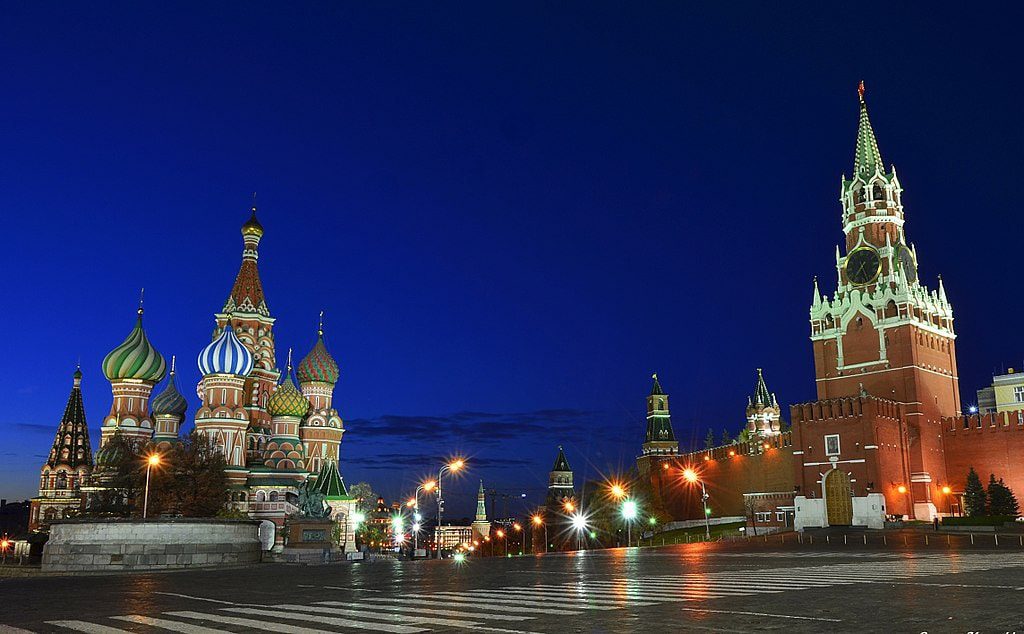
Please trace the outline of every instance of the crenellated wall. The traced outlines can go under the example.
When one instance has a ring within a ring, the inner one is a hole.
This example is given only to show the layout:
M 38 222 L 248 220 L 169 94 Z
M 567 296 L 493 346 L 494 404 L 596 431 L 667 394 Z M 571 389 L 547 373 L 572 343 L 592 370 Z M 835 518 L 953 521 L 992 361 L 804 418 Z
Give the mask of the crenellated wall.
M 964 490 L 968 471 L 972 467 L 978 472 L 983 484 L 987 485 L 989 474 L 1002 478 L 1020 499 L 1024 492 L 1024 461 L 1020 460 L 1024 452 L 1024 411 L 1017 411 L 979 415 L 944 417 L 941 422 L 946 461 L 946 472 L 949 479 L 948 486 L 953 490 L 953 499 L 936 503 L 940 511 L 946 512 L 951 502 L 955 506 Z

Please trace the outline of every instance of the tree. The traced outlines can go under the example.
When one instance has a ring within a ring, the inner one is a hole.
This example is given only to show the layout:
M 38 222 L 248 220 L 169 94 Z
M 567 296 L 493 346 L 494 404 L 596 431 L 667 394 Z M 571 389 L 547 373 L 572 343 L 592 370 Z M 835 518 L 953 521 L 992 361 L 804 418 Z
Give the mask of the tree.
M 987 498 L 985 490 L 977 473 L 971 466 L 966 480 L 965 495 L 965 510 L 968 516 L 981 516 L 986 514 Z
M 757 536 L 757 532 L 756 513 L 762 509 L 763 505 L 761 500 L 757 497 L 753 495 L 744 495 L 744 508 L 747 516 L 750 521 L 754 536 Z
M 709 428 L 705 437 L 704 442 L 704 449 L 712 449 L 715 445 L 714 433 L 712 429 Z
M 143 483 L 145 467 L 140 456 L 138 444 L 124 436 L 119 432 L 115 432 L 97 454 L 97 468 L 93 474 L 93 482 L 99 486 L 99 490 L 89 497 L 85 515 L 92 517 L 130 517 L 133 513 L 136 498 Z
M 224 508 L 228 483 L 225 471 L 226 462 L 210 438 L 194 430 L 162 453 L 160 467 L 154 468 L 151 478 L 150 509 L 151 515 L 168 514 L 189 517 L 217 517 Z M 156 452 L 156 447 L 150 450 Z
M 1019 514 L 1019 505 L 1011 489 L 1007 487 L 1001 478 L 997 481 L 991 473 L 988 488 L 989 514 L 995 516 L 1006 516 L 1017 517 Z
M 724 429 L 723 428 L 721 436 L 721 444 L 723 446 L 732 444 L 733 442 L 732 438 L 728 430 Z
M 357 509 L 365 513 L 376 508 L 376 501 L 378 496 L 369 483 L 365 482 L 359 482 L 348 487 L 349 495 L 357 499 Z

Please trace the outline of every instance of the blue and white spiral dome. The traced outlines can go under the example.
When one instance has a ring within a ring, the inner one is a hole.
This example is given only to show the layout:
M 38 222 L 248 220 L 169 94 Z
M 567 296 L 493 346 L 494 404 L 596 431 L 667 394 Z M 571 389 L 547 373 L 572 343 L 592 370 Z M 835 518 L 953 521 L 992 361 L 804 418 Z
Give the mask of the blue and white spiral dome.
M 253 356 L 235 334 L 230 324 L 226 324 L 221 334 L 203 349 L 198 358 L 198 366 L 204 376 L 212 374 L 228 374 L 240 376 L 247 376 L 253 368 L 254 364 Z

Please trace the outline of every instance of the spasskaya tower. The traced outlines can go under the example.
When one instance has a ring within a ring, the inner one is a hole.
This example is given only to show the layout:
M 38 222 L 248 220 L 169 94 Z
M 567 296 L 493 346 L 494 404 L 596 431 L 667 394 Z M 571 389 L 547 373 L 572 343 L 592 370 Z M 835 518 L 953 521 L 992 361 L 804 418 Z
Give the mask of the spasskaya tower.
M 946 481 L 940 418 L 958 414 L 960 407 L 952 311 L 940 276 L 933 291 L 920 280 L 917 249 L 907 236 L 901 185 L 894 167 L 885 168 L 868 115 L 863 82 L 859 85 L 859 121 L 852 178 L 842 177 L 840 197 L 845 244 L 835 252 L 837 287 L 831 298 L 822 295 L 815 277 L 810 315 L 818 401 L 793 407 L 794 427 L 802 427 L 798 454 L 805 456 L 797 478 L 798 490 L 821 489 L 823 499 L 829 496 L 825 482 L 831 470 L 843 469 L 844 474 L 829 485 L 837 492 L 848 486 L 852 495 L 882 493 L 891 512 L 927 519 L 935 512 L 933 488 Z M 845 510 L 828 508 L 829 517 L 844 519 Z M 843 421 L 847 421 L 834 429 L 825 421 Z

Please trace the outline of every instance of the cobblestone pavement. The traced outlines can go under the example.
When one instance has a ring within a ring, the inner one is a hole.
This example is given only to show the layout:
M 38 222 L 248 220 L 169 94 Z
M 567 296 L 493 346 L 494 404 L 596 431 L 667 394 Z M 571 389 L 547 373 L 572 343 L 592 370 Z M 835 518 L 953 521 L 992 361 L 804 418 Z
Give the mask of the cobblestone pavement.
M 222 632 L 494 632 L 514 633 L 731 631 L 850 632 L 951 632 L 1024 630 L 1024 549 L 905 548 L 845 547 L 746 543 L 623 549 L 505 559 L 394 562 L 317 566 L 266 565 L 230 570 L 103 576 L 14 578 L 0 581 L 0 632 L 180 632 L 203 634 Z

